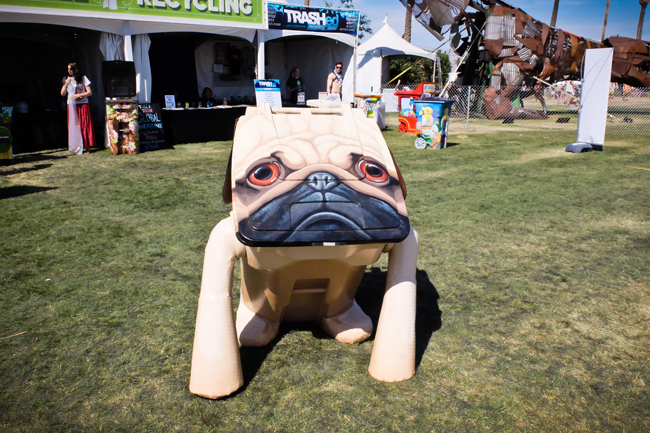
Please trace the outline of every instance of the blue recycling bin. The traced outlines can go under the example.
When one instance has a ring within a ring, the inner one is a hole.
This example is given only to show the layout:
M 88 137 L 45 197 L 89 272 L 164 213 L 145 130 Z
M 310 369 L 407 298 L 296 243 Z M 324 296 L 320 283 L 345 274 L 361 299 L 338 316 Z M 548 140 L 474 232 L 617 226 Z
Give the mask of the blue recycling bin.
M 441 149 L 446 148 L 449 118 L 449 114 L 453 105 L 456 101 L 452 99 L 447 99 L 434 97 L 434 98 L 415 100 L 411 101 L 415 108 L 416 120 L 416 134 L 415 147 L 418 149 Z

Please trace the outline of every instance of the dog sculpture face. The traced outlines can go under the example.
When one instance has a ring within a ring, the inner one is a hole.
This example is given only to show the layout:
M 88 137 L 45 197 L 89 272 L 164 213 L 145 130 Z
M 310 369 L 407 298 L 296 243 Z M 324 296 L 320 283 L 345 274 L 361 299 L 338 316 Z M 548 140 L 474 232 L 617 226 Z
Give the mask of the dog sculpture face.
M 248 115 L 239 119 L 232 156 L 232 169 L 233 209 L 237 220 L 238 238 L 243 244 L 252 246 L 311 245 L 333 242 L 349 244 L 400 241 L 408 235 L 409 227 L 404 200 L 403 183 L 392 157 L 379 131 L 368 126 L 360 111 L 355 114 L 350 110 L 340 114 L 312 114 L 310 110 L 304 110 L 302 114 Z
M 238 346 L 263 346 L 275 338 L 282 321 L 316 321 L 328 335 L 341 342 L 354 343 L 369 339 L 373 329 L 372 322 L 353 299 L 367 266 L 376 262 L 382 253 L 389 253 L 387 285 L 369 369 L 371 375 L 379 380 L 396 381 L 411 378 L 415 368 L 415 263 L 417 256 L 417 238 L 408 221 L 404 199 L 406 191 L 398 169 L 375 122 L 366 118 L 362 111 L 343 107 L 336 110 L 281 109 L 274 113 L 268 106 L 264 109 L 250 108 L 237 124 L 224 190 L 224 200 L 233 204 L 232 216 L 221 221 L 212 232 L 206 250 L 193 353 L 190 391 L 210 399 L 228 395 L 243 385 Z M 235 257 L 241 260 L 241 296 L 235 322 L 232 308 L 231 291 Z

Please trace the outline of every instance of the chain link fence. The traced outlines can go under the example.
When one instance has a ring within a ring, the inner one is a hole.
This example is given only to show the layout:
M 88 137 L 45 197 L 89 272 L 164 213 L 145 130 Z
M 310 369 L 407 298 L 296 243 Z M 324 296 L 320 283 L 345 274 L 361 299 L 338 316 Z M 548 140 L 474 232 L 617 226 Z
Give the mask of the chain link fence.
M 476 86 L 454 86 L 449 88 L 444 96 L 456 100 L 450 113 L 449 130 L 450 134 L 507 132 L 512 133 L 576 133 L 578 122 L 579 94 L 574 96 L 563 90 L 547 87 L 536 96 L 533 90 L 520 90 L 510 98 L 515 109 L 523 108 L 523 113 L 512 119 L 489 119 L 483 96 L 486 87 Z M 622 88 L 610 92 L 608 107 L 606 134 L 650 134 L 650 88 L 631 88 L 626 90 Z M 383 102 L 386 107 L 386 127 L 398 129 L 399 124 L 398 97 L 394 95 L 396 89 L 390 85 L 383 88 Z M 399 90 L 405 89 L 401 85 Z

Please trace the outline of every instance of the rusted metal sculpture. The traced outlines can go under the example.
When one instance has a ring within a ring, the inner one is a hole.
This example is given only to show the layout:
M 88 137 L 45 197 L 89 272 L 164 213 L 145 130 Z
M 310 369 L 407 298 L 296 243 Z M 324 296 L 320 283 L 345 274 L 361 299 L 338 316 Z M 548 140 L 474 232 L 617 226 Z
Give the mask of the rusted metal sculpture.
M 646 41 L 622 37 L 611 37 L 602 43 L 589 40 L 560 29 L 556 29 L 530 16 L 520 9 L 499 0 L 416 0 L 412 10 L 416 19 L 441 40 L 442 28 L 447 25 L 454 51 L 464 59 L 466 65 L 463 77 L 463 84 L 474 84 L 478 81 L 495 88 L 495 94 L 487 93 L 486 103 L 493 104 L 498 100 L 501 106 L 488 109 L 488 113 L 507 113 L 513 118 L 512 107 L 507 107 L 510 95 L 519 89 L 525 81 L 529 82 L 534 78 L 551 83 L 558 81 L 580 79 L 585 49 L 613 47 L 612 82 L 627 84 L 636 87 L 650 87 L 650 44 Z M 477 77 L 475 70 L 481 70 Z
M 621 37 L 610 37 L 604 41 L 605 46 L 610 46 L 614 48 L 612 68 L 612 82 L 627 84 L 634 87 L 650 87 L 650 75 L 647 74 L 650 70 L 650 44 L 645 41 Z

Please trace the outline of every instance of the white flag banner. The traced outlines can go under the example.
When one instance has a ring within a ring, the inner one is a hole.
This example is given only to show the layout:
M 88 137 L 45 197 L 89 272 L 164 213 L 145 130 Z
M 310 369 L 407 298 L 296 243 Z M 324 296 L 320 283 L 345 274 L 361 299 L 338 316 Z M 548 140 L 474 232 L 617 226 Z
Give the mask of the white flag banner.
M 580 108 L 577 137 L 577 142 L 595 145 L 601 150 L 604 144 L 609 92 L 613 53 L 613 48 L 602 48 L 598 49 L 586 49 L 585 56 L 583 78 L 580 95 Z

